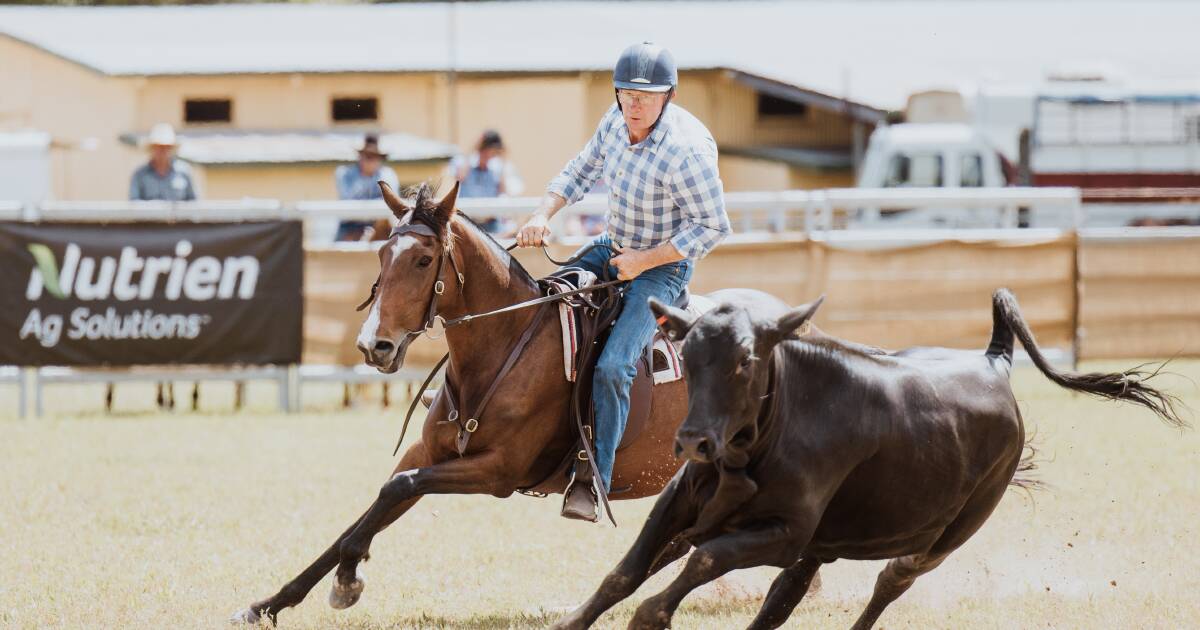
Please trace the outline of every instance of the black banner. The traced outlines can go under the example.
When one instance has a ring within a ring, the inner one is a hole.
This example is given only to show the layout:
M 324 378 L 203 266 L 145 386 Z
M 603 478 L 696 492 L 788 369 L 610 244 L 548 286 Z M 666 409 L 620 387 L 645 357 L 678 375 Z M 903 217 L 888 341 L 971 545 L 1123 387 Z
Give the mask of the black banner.
M 295 220 L 241 223 L 36 223 L 0 222 L 0 295 L 5 296 L 0 314 L 0 365 L 59 365 L 76 366 L 174 364 L 283 364 L 299 362 L 302 342 L 302 285 L 303 257 L 301 224 Z

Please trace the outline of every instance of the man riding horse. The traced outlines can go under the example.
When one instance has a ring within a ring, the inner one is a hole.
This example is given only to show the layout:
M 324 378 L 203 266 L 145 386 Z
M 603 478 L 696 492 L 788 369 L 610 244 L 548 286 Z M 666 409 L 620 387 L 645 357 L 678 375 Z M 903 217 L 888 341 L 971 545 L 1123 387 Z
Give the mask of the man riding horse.
M 652 297 L 671 304 L 683 294 L 696 262 L 718 245 L 730 232 L 717 165 L 717 144 L 700 120 L 672 101 L 677 83 L 677 68 L 670 51 L 648 42 L 627 47 L 618 60 L 612 77 L 617 100 L 605 113 L 590 141 L 550 184 L 541 203 L 516 237 L 521 247 L 540 247 L 550 232 L 549 219 L 564 206 L 578 201 L 602 175 L 610 191 L 606 233 L 593 240 L 594 248 L 575 264 L 603 278 L 608 274 L 627 281 L 622 312 L 616 320 L 595 369 L 593 383 L 596 464 L 606 490 L 610 487 L 615 453 L 625 427 L 630 404 L 630 388 L 636 373 L 636 361 L 655 332 L 656 324 L 647 302 Z M 585 520 L 598 521 L 598 489 L 592 486 L 567 488 L 563 516 Z

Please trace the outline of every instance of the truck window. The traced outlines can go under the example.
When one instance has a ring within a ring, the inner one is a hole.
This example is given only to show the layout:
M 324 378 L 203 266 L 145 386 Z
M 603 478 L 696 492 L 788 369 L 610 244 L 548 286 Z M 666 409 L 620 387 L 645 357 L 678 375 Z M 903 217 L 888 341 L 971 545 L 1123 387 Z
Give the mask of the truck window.
M 977 153 L 961 154 L 960 161 L 960 187 L 980 187 L 984 186 L 982 157 Z
M 910 155 L 902 154 L 896 154 L 892 156 L 888 166 L 887 176 L 884 182 L 884 187 L 941 187 L 943 182 L 943 160 L 939 154 L 928 153 Z

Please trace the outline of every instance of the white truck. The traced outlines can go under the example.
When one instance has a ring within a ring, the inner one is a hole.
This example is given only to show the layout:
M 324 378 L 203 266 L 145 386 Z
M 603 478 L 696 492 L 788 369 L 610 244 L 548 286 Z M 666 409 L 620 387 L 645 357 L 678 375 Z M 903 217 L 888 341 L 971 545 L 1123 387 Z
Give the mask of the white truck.
M 979 91 L 970 106 L 953 104 L 957 94 L 941 92 L 914 95 L 909 102 L 909 118 L 921 121 L 878 127 L 871 136 L 856 185 L 863 188 L 930 187 L 948 189 L 1016 185 L 1077 187 L 1084 190 L 1086 224 L 1100 227 L 1139 223 L 1200 222 L 1200 204 L 1167 202 L 1193 199 L 1200 186 L 1200 86 L 1160 86 L 1132 89 L 1103 84 L 1073 83 L 1045 85 L 1036 93 L 1011 90 Z M 851 224 L 876 227 L 995 227 L 1001 214 L 994 209 L 921 209 L 891 212 L 885 209 L 862 209 L 851 218 Z M 1061 213 L 1024 213 L 1023 225 L 1062 225 Z

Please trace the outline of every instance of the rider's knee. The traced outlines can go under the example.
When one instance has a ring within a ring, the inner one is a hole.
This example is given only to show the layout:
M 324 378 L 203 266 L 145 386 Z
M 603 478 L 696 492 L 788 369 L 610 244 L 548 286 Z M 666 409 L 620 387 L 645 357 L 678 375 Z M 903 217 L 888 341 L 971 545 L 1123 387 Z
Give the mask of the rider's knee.
M 623 386 L 631 383 L 634 375 L 632 370 L 622 362 L 610 360 L 603 358 L 597 364 L 595 370 L 595 379 L 598 383 L 609 386 Z

